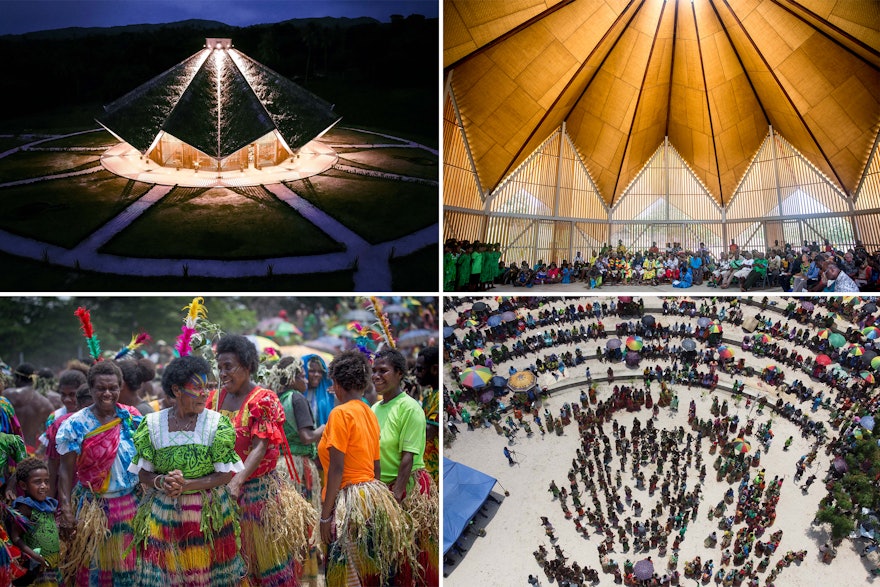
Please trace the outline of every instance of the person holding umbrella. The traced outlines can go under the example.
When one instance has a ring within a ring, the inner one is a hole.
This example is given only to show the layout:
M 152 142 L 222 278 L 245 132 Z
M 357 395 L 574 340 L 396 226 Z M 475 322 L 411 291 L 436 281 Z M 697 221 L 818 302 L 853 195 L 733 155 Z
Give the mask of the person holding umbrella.
M 507 446 L 503 447 L 503 453 L 505 457 L 506 457 L 508 461 L 510 466 L 512 466 L 516 463 L 513 458 L 510 451 L 509 450 Z

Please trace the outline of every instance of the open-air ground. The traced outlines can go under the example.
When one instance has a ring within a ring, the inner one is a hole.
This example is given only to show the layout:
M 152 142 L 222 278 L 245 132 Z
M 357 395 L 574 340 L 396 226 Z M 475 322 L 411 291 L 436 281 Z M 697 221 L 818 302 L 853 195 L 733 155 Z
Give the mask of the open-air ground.
M 511 444 L 491 427 L 471 431 L 459 420 L 456 425 L 460 431 L 454 438 L 445 430 L 448 441 L 444 456 L 484 472 L 499 480 L 491 496 L 497 501 L 487 501 L 470 530 L 459 541 L 463 554 L 450 551 L 444 566 L 445 586 L 494 585 L 525 585 L 529 574 L 537 576 L 542 586 L 551 585 L 532 553 L 542 544 L 549 552 L 548 559 L 555 558 L 553 544 L 558 544 L 567 560 L 599 571 L 599 585 L 614 585 L 613 576 L 602 572 L 597 547 L 603 538 L 589 525 L 589 539 L 580 535 L 547 489 L 551 480 L 568 489 L 567 473 L 581 441 L 575 421 L 559 436 L 552 432 L 541 435 L 531 416 L 527 416 L 535 434 L 529 438 L 521 429 Z M 688 421 L 688 403 L 695 401 L 697 419 L 713 418 L 709 411 L 714 397 L 729 403 L 729 415 L 738 414 L 741 423 L 754 417 L 756 427 L 771 420 L 775 438 L 767 452 L 752 434 L 745 439 L 752 444 L 751 454 L 761 448 L 760 468 L 765 468 L 767 482 L 777 475 L 783 480 L 776 522 L 758 540 L 768 540 L 771 533 L 781 529 L 784 533 L 776 553 L 771 557 L 769 571 L 759 574 L 762 587 L 768 574 L 787 551 L 808 550 L 805 560 L 783 569 L 774 585 L 800 587 L 827 585 L 853 586 L 875 584 L 868 571 L 878 566 L 878 552 L 859 557 L 866 541 L 845 539 L 838 548 L 838 557 L 829 564 L 821 562 L 818 548 L 829 540 L 828 526 L 811 524 L 820 499 L 826 494 L 822 481 L 832 460 L 822 449 L 803 477 L 815 474 L 818 480 L 805 492 L 793 478 L 796 460 L 809 452 L 811 444 L 794 424 L 768 410 L 759 414 L 756 402 L 736 401 L 730 392 L 734 377 L 719 372 L 719 388 L 713 392 L 698 386 L 671 385 L 681 402 L 677 411 L 662 407 L 653 425 L 659 430 L 672 430 L 679 427 L 696 436 Z M 707 515 L 731 485 L 716 479 L 709 442 L 704 439 L 699 452 L 708 470 L 697 518 L 688 524 L 676 568 L 683 573 L 683 563 L 699 555 L 703 562 L 714 560 L 716 572 L 720 565 L 721 547 L 707 548 L 703 541 L 713 531 L 718 532 L 718 519 L 709 520 Z M 604 381 L 609 364 L 591 358 L 583 365 L 567 369 L 558 381 L 546 373 L 538 382 L 549 387 L 551 395 L 539 403 L 542 420 L 545 407 L 556 417 L 564 403 L 579 403 L 580 390 L 587 389 L 584 366 L 589 366 L 598 385 L 598 400 L 609 398 L 612 385 Z M 669 366 L 671 361 L 649 359 L 633 370 L 622 363 L 612 364 L 616 384 L 643 388 L 641 370 L 646 366 Z M 658 576 L 666 573 L 671 550 L 661 557 L 656 547 L 644 553 L 623 552 L 618 540 L 611 557 L 622 568 L 627 559 L 634 562 L 651 555 Z M 506 377 L 511 366 L 519 371 L 552 353 L 574 352 L 575 344 L 564 344 L 496 365 L 495 372 Z M 745 396 L 764 397 L 774 404 L 779 393 L 756 377 L 737 377 L 745 382 Z M 635 487 L 631 465 L 621 472 L 622 483 L 633 488 L 633 496 L 645 506 L 643 521 L 658 499 Z M 655 315 L 659 324 L 696 323 L 696 318 L 664 317 L 660 313 L 661 298 L 645 297 L 645 313 Z M 639 319 L 608 316 L 602 321 L 610 335 L 580 347 L 586 356 L 595 357 L 595 348 L 614 336 L 615 323 Z M 635 417 L 645 426 L 652 413 L 644 409 L 637 412 L 616 411 L 613 419 L 631 431 Z M 734 342 L 735 360 L 741 358 L 759 371 L 772 361 L 741 350 Z M 818 392 L 822 384 L 785 365 L 786 381 L 799 379 Z M 562 298 L 550 304 L 557 308 L 570 304 L 612 300 L 607 298 Z M 746 333 L 740 328 L 724 322 L 724 338 L 740 342 Z M 551 544 L 541 524 L 540 516 L 548 516 L 559 540 Z M 809 413 L 809 402 L 798 405 L 813 419 L 828 421 L 828 410 Z M 688 467 L 688 491 L 698 483 L 695 467 Z M 446 386 L 455 387 L 449 371 L 452 365 L 464 366 L 463 362 L 445 364 Z M 456 311 L 445 312 L 444 323 L 452 325 L 459 316 Z M 501 450 L 508 446 L 517 464 L 509 465 Z M 761 311 L 755 306 L 743 306 L 746 318 Z M 777 342 L 789 349 L 811 352 L 786 341 Z M 610 464 L 613 476 L 621 467 L 616 455 Z M 701 585 L 699 581 L 682 576 L 681 585 Z M 792 447 L 786 452 L 782 444 L 790 435 L 794 437 Z M 656 381 L 650 388 L 656 403 L 659 389 Z M 619 517 L 639 519 L 628 508 Z M 648 478 L 656 468 L 650 463 L 643 470 Z M 498 307 L 494 298 L 482 298 L 492 308 Z M 528 331 L 529 335 L 542 333 L 550 327 Z M 844 331 L 847 323 L 838 318 L 838 328 Z M 587 491 L 584 505 L 594 507 Z M 603 431 L 611 436 L 611 423 L 606 423 Z M 784 399 L 797 404 L 797 398 L 785 394 Z M 771 310 L 771 320 L 785 319 Z M 478 406 L 470 403 L 469 410 L 474 414 Z M 465 331 L 458 328 L 455 332 L 460 338 Z M 752 468 L 749 475 L 754 478 L 758 469 Z M 699 304 L 703 298 L 690 297 Z M 757 557 L 748 558 L 757 566 Z
M 312 179 L 318 188 L 301 182 L 262 188 L 215 188 L 204 194 L 180 198 L 181 190 L 162 189 L 116 177 L 101 170 L 97 151 L 80 151 L 117 142 L 103 129 L 71 136 L 39 135 L 6 138 L 7 149 L 0 152 L 0 248 L 7 254 L 64 267 L 57 277 L 68 282 L 70 272 L 104 273 L 138 277 L 201 277 L 227 290 L 236 278 L 299 276 L 327 274 L 353 275 L 353 287 L 340 289 L 387 291 L 397 281 L 415 285 L 410 290 L 435 291 L 437 277 L 437 194 L 438 158 L 437 151 L 385 133 L 338 127 L 319 139 L 327 145 L 343 145 L 348 157 L 341 170 L 332 169 Z M 42 273 L 48 280 L 54 272 L 46 266 Z M 397 270 L 388 264 L 398 258 Z M 410 260 L 418 252 L 419 264 Z

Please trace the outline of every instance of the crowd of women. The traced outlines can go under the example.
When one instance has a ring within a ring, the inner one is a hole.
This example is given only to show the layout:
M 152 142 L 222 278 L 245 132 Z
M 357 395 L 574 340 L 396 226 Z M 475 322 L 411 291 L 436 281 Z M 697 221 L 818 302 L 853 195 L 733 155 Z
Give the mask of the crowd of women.
M 601 570 L 615 575 L 616 581 L 636 585 L 679 584 L 678 549 L 690 520 L 696 520 L 702 484 L 708 474 L 703 455 L 714 455 L 715 478 L 732 486 L 706 516 L 718 520 L 719 529 L 704 538 L 707 549 L 720 544 L 720 556 L 708 561 L 687 560 L 682 570 L 687 577 L 729 585 L 772 585 L 788 566 L 804 559 L 806 550 L 779 551 L 783 531 L 773 531 L 782 478 L 765 479 L 760 452 L 769 450 L 774 435 L 770 424 L 728 413 L 730 405 L 756 405 L 758 417 L 770 411 L 794 423 L 813 446 L 796 464 L 795 481 L 799 480 L 823 446 L 837 457 L 852 449 L 852 414 L 876 411 L 879 396 L 864 371 L 876 355 L 866 334 L 880 319 L 872 300 L 789 300 L 784 308 L 766 300 L 749 302 L 759 307 L 738 349 L 779 363 L 763 367 L 744 357 L 733 359 L 718 352 L 718 344 L 736 344 L 720 335 L 710 342 L 707 318 L 742 327 L 746 319 L 738 300 L 678 300 L 641 311 L 669 316 L 669 320 L 617 322 L 613 330 L 600 324 L 611 312 L 610 301 L 547 300 L 538 308 L 520 308 L 517 299 L 501 299 L 505 311 L 518 313 L 515 320 L 491 327 L 491 310 L 446 339 L 446 353 L 460 357 L 455 366 L 461 368 L 481 360 L 466 349 L 493 340 L 498 352 L 487 350 L 493 370 L 507 371 L 507 362 L 538 355 L 526 368 L 538 373 L 549 369 L 586 371 L 579 403 L 564 403 L 558 416 L 525 406 L 513 410 L 503 426 L 496 400 L 484 405 L 477 415 L 514 443 L 518 432 L 533 436 L 532 426 L 561 434 L 574 422 L 581 442 L 568 473 L 568 483 L 553 481 L 549 488 L 565 517 L 585 539 L 598 535 Z M 592 359 L 620 361 L 601 343 L 595 353 L 583 350 L 583 343 L 629 335 L 644 338 L 638 360 L 659 361 L 642 369 L 641 383 L 629 373 L 616 383 L 614 368 L 595 380 L 589 370 Z M 697 414 L 695 401 L 690 402 L 687 421 L 692 430 L 654 428 L 660 408 L 678 409 L 677 385 L 717 387 L 720 372 L 734 379 L 723 402 L 714 394 L 709 417 Z M 549 580 L 565 585 L 599 582 L 598 571 L 569 560 L 556 538 L 551 522 L 541 519 L 556 556 L 541 543 L 534 554 Z M 628 556 L 632 544 L 632 554 L 668 556 L 668 569 L 641 577 L 628 558 L 621 568 L 610 558 L 613 551 Z M 447 417 L 453 422 L 475 404 L 463 403 L 470 390 L 449 386 L 445 400 Z M 743 380 L 760 381 L 779 394 L 775 403 L 744 394 Z M 532 337 L 539 343 L 516 355 L 497 343 L 508 338 Z M 636 412 L 649 410 L 645 427 L 636 416 L 630 436 L 615 414 L 621 411 Z M 646 491 L 649 498 L 659 490 L 661 498 L 644 521 L 636 490 Z M 761 448 L 746 455 L 741 444 L 749 437 Z M 834 548 L 819 549 L 825 563 L 833 558 Z M 705 348 L 686 347 L 687 338 L 704 342 Z M 625 484 L 620 473 L 630 467 L 631 486 Z M 651 385 L 660 382 L 659 399 L 655 403 Z M 801 490 L 807 492 L 818 475 L 812 474 Z M 849 344 L 828 340 L 834 331 Z M 824 479 L 832 485 L 836 477 L 832 470 Z M 797 405 L 812 401 L 812 410 Z M 772 570 L 770 558 L 780 554 Z
M 287 357 L 268 364 L 246 336 L 225 335 L 214 341 L 210 362 L 186 346 L 161 372 L 162 399 L 153 404 L 137 394 L 142 381 L 125 374 L 137 371 L 136 361 L 104 359 L 74 366 L 60 376 L 64 406 L 51 415 L 36 457 L 28 457 L 19 422 L 10 403 L 0 397 L 0 467 L 7 497 L 15 500 L 5 506 L 9 535 L 0 535 L 0 585 L 40 585 L 149 586 L 438 585 L 437 413 L 429 400 L 440 381 L 437 347 L 423 348 L 413 368 L 401 352 L 389 345 L 370 356 L 358 350 L 339 353 L 328 366 L 319 356 Z

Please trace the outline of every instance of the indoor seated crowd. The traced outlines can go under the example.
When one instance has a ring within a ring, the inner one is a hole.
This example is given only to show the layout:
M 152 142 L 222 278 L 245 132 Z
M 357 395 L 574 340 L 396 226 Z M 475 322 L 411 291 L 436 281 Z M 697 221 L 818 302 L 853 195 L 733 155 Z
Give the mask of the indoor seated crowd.
M 827 240 L 822 244 L 805 242 L 799 247 L 777 241 L 765 251 L 743 249 L 732 240 L 727 250 L 718 256 L 702 243 L 694 249 L 685 248 L 676 242 L 659 248 L 656 242 L 644 250 L 627 248 L 619 239 L 616 247 L 607 244 L 587 257 L 579 251 L 571 262 L 567 260 L 545 262 L 542 258 L 531 264 L 525 260 L 504 262 L 499 245 L 448 239 L 444 248 L 444 290 L 449 291 L 481 291 L 496 287 L 532 287 L 536 285 L 583 283 L 592 290 L 605 285 L 630 285 L 653 286 L 668 284 L 681 288 L 702 285 L 723 289 L 736 288 L 740 290 L 779 288 L 783 291 L 838 292 L 876 291 L 880 270 L 880 251 L 870 255 L 860 241 L 850 247 L 834 247 Z

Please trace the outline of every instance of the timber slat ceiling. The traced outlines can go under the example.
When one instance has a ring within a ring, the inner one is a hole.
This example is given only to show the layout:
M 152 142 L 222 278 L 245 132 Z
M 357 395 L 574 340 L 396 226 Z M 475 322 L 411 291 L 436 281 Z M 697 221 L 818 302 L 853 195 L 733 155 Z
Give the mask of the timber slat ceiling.
M 490 192 L 565 122 L 566 128 L 607 205 L 614 205 L 666 136 L 720 206 L 727 205 L 771 126 L 848 196 L 852 196 L 863 173 L 880 120 L 880 2 L 855 0 L 590 0 L 487 2 L 444 0 L 444 60 L 461 116 L 461 120 L 483 191 Z

